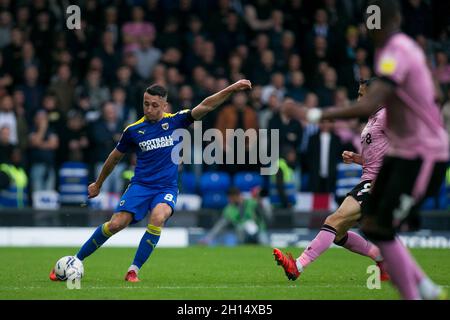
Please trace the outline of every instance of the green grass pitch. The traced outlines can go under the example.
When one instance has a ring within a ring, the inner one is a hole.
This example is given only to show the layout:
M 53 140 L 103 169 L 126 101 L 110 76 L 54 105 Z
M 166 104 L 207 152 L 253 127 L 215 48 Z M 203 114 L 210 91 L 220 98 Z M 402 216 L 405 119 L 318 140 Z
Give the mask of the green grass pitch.
M 372 262 L 364 257 L 350 253 L 344 249 L 332 248 L 306 270 L 296 282 L 288 281 L 282 270 L 273 260 L 271 248 L 247 246 L 230 248 L 196 246 L 177 249 L 158 248 L 140 272 L 141 283 L 127 283 L 122 279 L 134 255 L 135 250 L 131 248 L 103 248 L 84 261 L 85 275 L 82 281 L 80 290 L 69 290 L 63 282 L 51 282 L 48 278 L 49 270 L 59 257 L 76 253 L 76 248 L 0 248 L 0 299 L 214 299 L 366 299 L 398 299 L 397 293 L 390 284 L 383 283 L 381 289 L 368 290 L 366 286 L 367 276 L 366 269 Z M 448 288 L 450 284 L 450 250 L 440 249 L 415 249 L 413 254 L 433 280 Z M 289 248 L 296 255 L 301 251 L 297 248 Z

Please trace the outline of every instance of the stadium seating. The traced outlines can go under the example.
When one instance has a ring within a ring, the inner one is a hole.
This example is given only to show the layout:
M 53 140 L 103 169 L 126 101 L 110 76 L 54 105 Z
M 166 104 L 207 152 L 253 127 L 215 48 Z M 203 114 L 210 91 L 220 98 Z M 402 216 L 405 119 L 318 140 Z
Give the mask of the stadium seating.
M 212 209 L 221 209 L 226 206 L 228 201 L 227 196 L 227 191 L 231 185 L 231 179 L 228 173 L 224 172 L 206 172 L 201 176 L 200 181 L 200 191 L 202 199 L 202 207 Z
M 339 163 L 337 166 L 336 192 L 336 197 L 341 198 L 345 197 L 347 193 L 351 191 L 359 182 L 362 174 L 362 166 L 355 164 L 351 164 Z
M 196 194 L 197 192 L 197 182 L 195 174 L 191 172 L 182 172 L 181 175 L 181 180 L 180 193 L 187 194 Z
M 258 187 L 263 187 L 264 182 L 262 176 L 260 175 L 256 172 L 240 172 L 235 175 L 233 179 L 233 185 L 243 192 L 246 192 L 250 191 L 255 187 L 260 186 Z
M 213 192 L 222 192 L 226 193 L 228 189 L 231 185 L 231 179 L 228 173 L 224 172 L 206 172 L 201 176 L 200 181 L 200 190 L 201 194 Z
M 59 179 L 60 201 L 61 205 L 78 205 L 86 201 L 87 197 L 88 173 L 88 169 L 86 163 L 76 162 L 64 162 L 59 171 Z
M 222 209 L 227 205 L 228 201 L 227 194 L 224 192 L 213 192 L 211 193 L 207 193 L 202 196 L 202 206 L 203 208 L 212 209 Z

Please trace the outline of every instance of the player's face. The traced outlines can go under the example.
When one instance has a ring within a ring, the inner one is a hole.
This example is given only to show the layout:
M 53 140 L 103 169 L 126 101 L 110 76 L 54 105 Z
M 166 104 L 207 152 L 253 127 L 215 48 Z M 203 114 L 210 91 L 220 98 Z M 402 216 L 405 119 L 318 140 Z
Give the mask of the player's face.
M 358 96 L 357 100 L 359 101 L 365 94 L 366 93 L 367 87 L 365 84 L 360 84 L 358 92 Z
M 167 101 L 162 97 L 158 96 L 154 96 L 147 93 L 144 94 L 143 112 L 148 121 L 158 121 L 163 118 L 163 114 L 166 109 L 167 103 Z

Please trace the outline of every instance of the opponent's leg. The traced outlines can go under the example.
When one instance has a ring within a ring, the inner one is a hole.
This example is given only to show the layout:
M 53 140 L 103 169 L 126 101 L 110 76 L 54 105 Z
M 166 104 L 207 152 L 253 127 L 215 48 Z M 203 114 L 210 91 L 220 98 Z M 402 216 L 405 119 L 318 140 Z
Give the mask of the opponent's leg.
M 76 255 L 78 259 L 83 260 L 94 252 L 99 248 L 113 235 L 121 230 L 125 228 L 129 225 L 133 218 L 131 214 L 127 212 L 120 212 L 113 215 L 110 221 L 103 224 L 99 226 L 88 240 L 84 244 Z
M 360 204 L 351 197 L 347 197 L 343 202 L 336 212 L 329 216 L 325 221 L 325 223 L 318 234 L 296 261 L 290 255 L 286 256 L 278 249 L 274 249 L 274 255 L 276 260 L 284 269 L 286 274 L 290 280 L 295 280 L 308 265 L 315 260 L 332 245 L 339 230 L 340 234 L 345 234 L 350 226 L 354 224 L 358 219 L 360 215 Z
M 151 254 L 155 248 L 160 238 L 161 230 L 163 226 L 165 221 L 171 216 L 172 212 L 172 207 L 165 203 L 159 203 L 152 211 L 147 229 L 142 238 L 139 245 L 137 250 L 132 264 L 129 268 L 127 274 L 125 278 L 126 281 L 134 282 L 138 282 L 140 280 L 137 277 L 139 270 L 142 266 L 148 259 Z
M 340 241 L 347 233 L 348 229 L 356 223 L 360 216 L 360 206 L 358 202 L 351 197 L 346 197 L 341 205 L 334 214 L 330 215 L 326 220 L 320 232 L 307 248 L 300 256 L 297 260 L 297 265 L 300 270 L 307 267 L 312 262 L 317 259 L 320 255 L 330 247 L 338 236 Z
M 377 181 L 368 200 L 364 204 L 362 208 L 363 212 L 362 226 L 362 230 L 368 238 L 372 240 L 380 249 L 381 253 L 384 257 L 386 266 L 393 283 L 399 290 L 403 298 L 409 300 L 420 299 L 419 293 L 411 266 L 413 262 L 406 248 L 395 239 L 394 217 L 398 219 L 406 217 L 414 203 L 411 193 L 421 166 L 421 160 L 407 160 L 390 157 L 386 157 L 378 176 Z

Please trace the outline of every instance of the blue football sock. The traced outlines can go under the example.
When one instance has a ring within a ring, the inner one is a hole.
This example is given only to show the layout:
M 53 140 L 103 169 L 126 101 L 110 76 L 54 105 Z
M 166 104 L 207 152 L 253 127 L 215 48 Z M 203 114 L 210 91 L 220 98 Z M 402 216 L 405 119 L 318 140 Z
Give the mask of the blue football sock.
M 108 226 L 109 224 L 108 222 L 99 226 L 88 240 L 84 244 L 76 255 L 78 259 L 83 260 L 94 252 L 99 248 L 113 235 L 110 231 Z
M 149 224 L 146 231 L 141 240 L 134 259 L 133 264 L 135 267 L 140 268 L 147 260 L 156 246 L 160 238 L 161 231 L 161 227 L 157 227 Z

